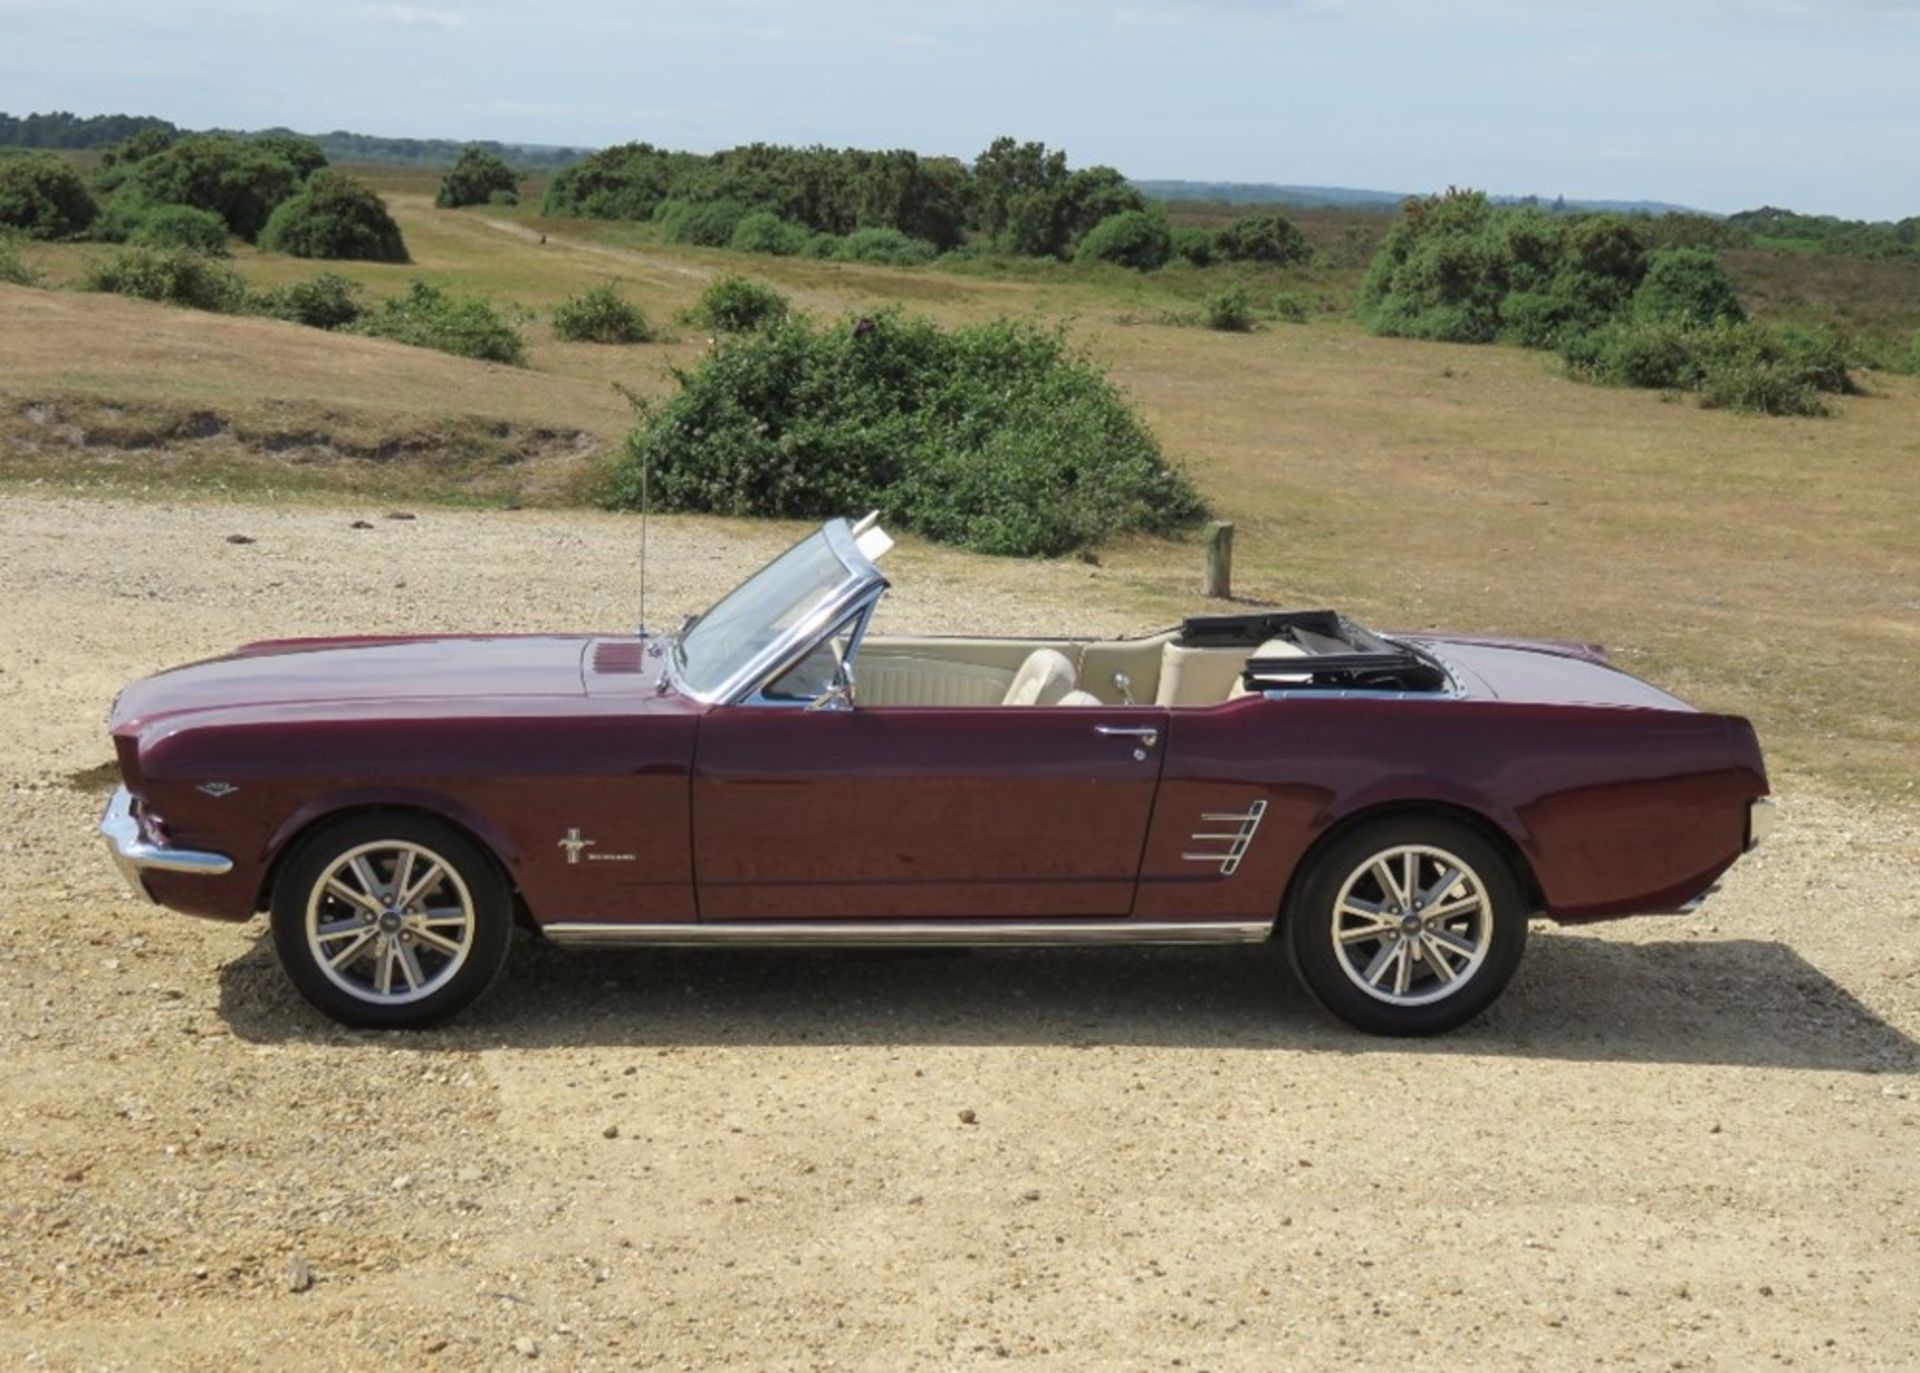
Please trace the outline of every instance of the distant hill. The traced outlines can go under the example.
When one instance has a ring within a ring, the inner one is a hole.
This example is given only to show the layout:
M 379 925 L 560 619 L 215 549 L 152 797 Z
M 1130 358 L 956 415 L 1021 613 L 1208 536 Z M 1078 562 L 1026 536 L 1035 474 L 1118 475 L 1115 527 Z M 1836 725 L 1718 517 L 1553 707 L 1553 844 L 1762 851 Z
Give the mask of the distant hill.
M 1251 183 L 1132 179 L 1133 186 L 1152 198 L 1175 201 L 1204 201 L 1237 204 L 1274 204 L 1302 208 L 1342 208 L 1385 211 L 1395 211 L 1411 193 L 1357 188 Z M 1533 196 L 1495 195 L 1490 198 L 1497 204 L 1536 204 L 1548 209 L 1584 212 L 1607 211 L 1656 215 L 1671 213 L 1704 213 L 1678 204 L 1654 201 L 1600 200 L 1574 200 Z
M 450 166 L 471 142 L 524 169 L 556 170 L 584 157 L 592 150 L 548 145 L 377 136 L 338 130 L 319 134 L 298 134 L 317 143 L 330 161 L 431 167 Z M 253 130 L 186 130 L 158 117 L 118 115 L 82 116 L 60 111 L 16 117 L 0 112 L 0 146 L 71 150 L 95 149 L 113 145 L 145 129 L 158 128 L 171 133 L 201 132 L 228 133 L 247 138 L 298 132 L 281 127 Z

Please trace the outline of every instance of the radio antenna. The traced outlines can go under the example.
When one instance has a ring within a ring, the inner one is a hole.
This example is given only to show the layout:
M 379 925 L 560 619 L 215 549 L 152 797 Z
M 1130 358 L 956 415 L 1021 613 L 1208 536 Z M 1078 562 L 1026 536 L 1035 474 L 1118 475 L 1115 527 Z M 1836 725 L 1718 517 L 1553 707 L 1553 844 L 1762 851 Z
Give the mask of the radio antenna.
M 639 583 L 637 635 L 643 639 L 647 637 L 646 616 L 647 556 L 648 550 L 647 538 L 650 509 L 650 484 L 651 450 L 649 445 L 641 444 L 641 465 Z M 614 381 L 614 389 L 626 399 L 635 412 L 638 420 L 645 421 L 648 409 L 646 401 L 623 384 Z

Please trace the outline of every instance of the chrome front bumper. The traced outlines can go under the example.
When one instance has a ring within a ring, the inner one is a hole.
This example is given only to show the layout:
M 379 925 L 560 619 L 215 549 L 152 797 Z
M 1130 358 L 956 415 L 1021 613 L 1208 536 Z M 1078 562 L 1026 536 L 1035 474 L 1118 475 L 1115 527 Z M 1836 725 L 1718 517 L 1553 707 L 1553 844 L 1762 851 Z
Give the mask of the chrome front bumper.
M 140 877 L 142 870 L 153 870 L 213 876 L 223 875 L 232 870 L 232 859 L 222 854 L 173 848 L 147 840 L 133 811 L 133 799 L 124 786 L 116 789 L 106 807 L 98 827 L 121 874 L 137 894 L 148 895 Z

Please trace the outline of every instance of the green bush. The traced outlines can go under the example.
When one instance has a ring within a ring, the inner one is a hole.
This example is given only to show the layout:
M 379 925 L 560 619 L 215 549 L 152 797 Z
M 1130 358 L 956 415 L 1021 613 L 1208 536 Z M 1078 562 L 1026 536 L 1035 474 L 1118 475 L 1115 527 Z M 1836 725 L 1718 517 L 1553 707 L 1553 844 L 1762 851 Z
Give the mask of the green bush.
M 1207 295 L 1201 303 L 1200 320 L 1209 329 L 1226 332 L 1251 332 L 1255 326 L 1254 311 L 1250 294 L 1244 286 L 1232 285 Z
M 1105 262 L 1142 271 L 1158 269 L 1167 262 L 1173 251 L 1172 234 L 1163 216 L 1140 210 L 1124 210 L 1102 220 L 1081 237 L 1074 256 L 1078 262 Z
M 670 199 L 661 203 L 654 217 L 667 241 L 680 244 L 711 247 L 728 247 L 739 225 L 751 211 L 749 207 L 737 201 L 723 200 L 700 203 Z
M 1170 532 L 1205 513 L 1194 488 L 1163 458 L 1152 436 L 1103 373 L 1055 334 L 1010 320 L 946 331 L 931 322 L 892 312 L 820 327 L 794 316 L 723 342 L 682 377 L 679 394 L 650 412 L 630 441 L 609 497 L 612 505 L 638 505 L 642 470 L 650 469 L 651 497 L 664 508 L 774 517 L 817 518 L 877 507 L 903 526 L 937 540 L 1006 556 L 1057 555 L 1132 530 Z
M 182 205 L 145 206 L 124 240 L 140 246 L 163 249 L 181 248 L 211 256 L 224 256 L 228 253 L 226 224 L 217 214 Z
M 521 366 L 525 360 L 525 344 L 517 328 L 480 298 L 457 298 L 422 281 L 415 280 L 406 292 L 383 301 L 350 326 L 350 331 L 473 358 Z
M 932 261 L 938 252 L 934 244 L 926 240 L 913 238 L 896 229 L 884 227 L 870 227 L 855 230 L 841 238 L 835 247 L 834 256 L 837 260 L 900 265 L 917 265 Z
M 516 198 L 520 177 L 505 161 L 492 152 L 475 145 L 467 145 L 442 180 L 435 203 L 440 208 L 454 208 L 494 202 L 493 197 L 501 192 Z
M 1214 234 L 1202 228 L 1182 226 L 1171 229 L 1171 248 L 1173 257 L 1197 267 L 1203 267 L 1213 264 L 1218 254 L 1217 242 Z
M 0 232 L 0 283 L 23 286 L 37 286 L 41 280 L 40 274 L 20 258 L 15 235 L 9 232 Z
M 1638 317 L 1700 324 L 1737 323 L 1747 319 L 1731 279 L 1715 251 L 1701 247 L 1662 248 L 1648 255 L 1645 274 L 1633 297 L 1633 311 Z
M 583 294 L 567 298 L 554 310 L 553 323 L 555 334 L 563 340 L 617 344 L 632 344 L 652 341 L 657 335 L 641 309 L 625 299 L 611 284 L 593 288 Z
M 1584 379 L 1614 385 L 1670 390 L 1697 390 L 1705 379 L 1706 362 L 1696 331 L 1670 320 L 1615 321 L 1598 329 L 1569 337 L 1561 350 L 1570 370 Z
M 1244 215 L 1220 231 L 1217 237 L 1217 250 L 1220 256 L 1228 260 L 1257 262 L 1275 265 L 1294 265 L 1309 261 L 1313 255 L 1311 245 L 1297 226 L 1283 215 L 1270 213 Z
M 489 192 L 486 204 L 498 207 L 511 207 L 519 205 L 519 194 L 513 190 L 497 189 Z
M 321 171 L 312 176 L 301 190 L 276 208 L 258 238 L 262 249 L 311 259 L 350 259 L 397 263 L 410 260 L 399 229 L 389 214 L 382 199 L 372 189 L 335 171 Z
M 1775 415 L 1823 415 L 1829 412 L 1822 393 L 1855 393 L 1858 388 L 1849 370 L 1845 347 L 1830 331 L 1792 328 L 1771 329 L 1748 323 L 1725 322 L 1704 326 L 1670 320 L 1637 318 L 1618 320 L 1567 341 L 1562 352 L 1574 374 L 1602 383 L 1698 393 L 1702 405 Z
M 792 223 L 769 211 L 757 211 L 740 218 L 728 242 L 732 250 L 782 256 L 792 256 L 802 253 L 808 246 L 811 234 L 804 226 Z
M 808 239 L 802 251 L 803 255 L 809 258 L 826 260 L 837 257 L 842 240 L 840 235 L 823 232 L 812 234 Z
M 71 238 L 84 232 L 97 216 L 99 209 L 80 176 L 64 161 L 50 154 L 27 153 L 0 156 L 0 229 L 10 229 L 37 239 Z
M 685 322 L 725 333 L 747 332 L 787 317 L 790 307 L 786 297 L 771 287 L 730 273 L 716 279 L 705 288 L 693 307 L 684 314 Z
M 358 284 L 333 272 L 321 272 L 313 277 L 264 292 L 255 297 L 254 309 L 258 313 L 321 329 L 336 330 L 354 323 L 366 313 Z
M 133 247 L 121 250 L 108 259 L 89 262 L 80 282 L 83 290 L 117 294 L 215 312 L 232 313 L 244 310 L 249 299 L 245 283 L 234 271 L 200 254 L 181 249 L 165 250 Z
M 134 164 L 125 185 L 137 198 L 153 204 L 184 204 L 220 215 L 231 232 L 251 242 L 258 236 L 276 207 L 295 193 L 314 168 L 312 145 L 304 140 L 244 139 L 222 135 L 198 135 L 180 138 L 164 149 Z
M 1297 291 L 1281 291 L 1274 294 L 1270 303 L 1271 312 L 1278 318 L 1288 323 L 1303 324 L 1309 321 L 1313 305 L 1305 294 Z

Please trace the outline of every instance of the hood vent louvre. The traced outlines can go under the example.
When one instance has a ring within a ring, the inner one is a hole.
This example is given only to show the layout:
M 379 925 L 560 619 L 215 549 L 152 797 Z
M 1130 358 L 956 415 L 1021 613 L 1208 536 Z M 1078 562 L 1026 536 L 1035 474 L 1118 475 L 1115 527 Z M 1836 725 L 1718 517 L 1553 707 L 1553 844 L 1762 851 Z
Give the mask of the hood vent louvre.
M 594 651 L 592 665 L 595 673 L 601 675 L 638 675 L 642 669 L 642 645 L 637 642 L 619 642 L 610 641 L 597 644 Z

